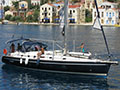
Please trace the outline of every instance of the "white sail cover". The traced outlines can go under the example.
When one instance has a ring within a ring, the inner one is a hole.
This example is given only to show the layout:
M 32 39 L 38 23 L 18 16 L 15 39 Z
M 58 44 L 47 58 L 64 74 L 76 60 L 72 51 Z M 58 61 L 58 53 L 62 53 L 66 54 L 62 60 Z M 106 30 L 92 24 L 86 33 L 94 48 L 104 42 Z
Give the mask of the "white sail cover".
M 61 8 L 59 15 L 60 13 L 60 28 L 63 29 L 64 25 L 64 8 L 65 7 Z
M 93 27 L 94 29 L 98 29 L 101 30 L 101 25 L 100 20 L 97 16 L 94 22 Z

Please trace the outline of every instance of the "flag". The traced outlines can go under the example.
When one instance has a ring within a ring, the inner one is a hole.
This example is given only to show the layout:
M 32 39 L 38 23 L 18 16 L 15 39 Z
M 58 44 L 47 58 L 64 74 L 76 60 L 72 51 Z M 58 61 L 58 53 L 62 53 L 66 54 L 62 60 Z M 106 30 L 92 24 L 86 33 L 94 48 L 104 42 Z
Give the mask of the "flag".
M 101 30 L 101 26 L 100 19 L 97 17 L 99 16 L 97 16 L 94 22 L 93 27 L 95 29 Z

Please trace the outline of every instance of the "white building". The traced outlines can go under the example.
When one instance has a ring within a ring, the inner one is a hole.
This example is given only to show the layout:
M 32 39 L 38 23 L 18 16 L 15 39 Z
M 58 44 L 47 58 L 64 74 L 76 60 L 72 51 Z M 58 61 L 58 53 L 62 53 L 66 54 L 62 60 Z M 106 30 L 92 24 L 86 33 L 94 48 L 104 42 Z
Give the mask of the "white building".
M 68 14 L 68 18 L 70 23 L 78 23 L 78 20 L 80 20 L 79 16 L 78 18 L 79 14 L 80 5 L 69 5 Z
M 101 18 L 100 22 L 101 20 L 101 24 L 106 25 L 113 25 L 117 23 L 118 23 L 119 19 L 119 9 L 117 8 L 118 4 L 117 3 L 105 2 L 100 5 L 99 6 L 100 20 Z M 93 10 L 93 15 L 92 13 L 93 17 L 92 15 L 93 23 L 96 18 L 97 14 L 95 7 Z
M 10 6 L 11 7 L 12 6 L 12 2 L 15 1 L 13 2 L 19 1 L 21 0 L 1 0 L 0 0 L 0 4 L 1 6 L 1 2 L 4 7 L 6 6 Z
M 31 4 L 34 5 L 40 5 L 40 1 L 42 0 L 31 0 Z
M 52 23 L 54 19 L 55 15 L 56 16 L 58 6 L 57 8 L 55 5 L 48 3 L 43 5 L 40 7 L 40 21 L 46 23 Z
M 85 6 L 85 8 L 91 10 L 95 7 L 94 0 L 85 0 Z M 96 0 L 98 5 L 99 5 L 105 1 L 106 0 Z M 84 1 L 84 0 L 81 0 L 83 1 Z

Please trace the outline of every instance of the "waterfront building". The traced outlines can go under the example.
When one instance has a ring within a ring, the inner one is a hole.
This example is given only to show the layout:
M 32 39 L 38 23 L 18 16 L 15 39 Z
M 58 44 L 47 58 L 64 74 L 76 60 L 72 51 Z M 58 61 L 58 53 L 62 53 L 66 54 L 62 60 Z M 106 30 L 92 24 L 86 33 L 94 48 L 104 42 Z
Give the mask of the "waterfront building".
M 28 9 L 28 2 L 26 1 L 23 1 L 19 2 L 19 10 L 22 11 L 27 11 Z
M 78 23 L 79 24 L 85 22 L 85 10 L 84 5 L 80 3 L 80 5 L 69 5 L 68 14 L 69 23 Z
M 0 9 L 0 19 L 2 19 L 4 15 L 4 11 L 1 7 Z
M 1 3 L 3 7 L 8 6 L 12 7 L 11 6 L 13 5 L 12 2 L 21 1 L 19 0 L 0 0 L 0 5 Z
M 31 4 L 34 5 L 40 5 L 40 1 L 42 0 L 31 0 Z
M 9 15 L 13 16 L 13 12 L 9 10 L 5 12 L 5 16 L 8 15 Z
M 80 6 L 78 5 L 69 5 L 68 14 L 69 23 L 78 23 L 78 22 L 80 19 L 78 17 Z
M 56 16 L 57 10 L 58 7 L 52 4 L 48 3 L 45 4 L 40 7 L 40 22 L 49 23 L 53 23 Z
M 28 12 L 28 2 L 26 1 L 22 1 L 20 2 L 19 3 L 19 11 L 18 15 L 22 17 L 23 19 L 26 15 L 27 10 Z
M 94 0 L 85 0 L 85 8 L 91 11 L 93 10 L 91 9 L 95 7 Z M 98 5 L 99 5 L 105 1 L 106 0 L 96 0 Z M 84 0 L 81 1 L 84 2 Z
M 105 2 L 99 5 L 99 7 L 100 18 L 101 20 L 100 19 L 101 24 L 106 25 L 113 25 L 118 23 L 119 19 L 119 13 L 118 4 L 117 3 Z M 92 13 L 93 17 L 92 15 L 93 23 L 96 18 L 97 14 L 95 7 L 93 10 L 93 15 Z

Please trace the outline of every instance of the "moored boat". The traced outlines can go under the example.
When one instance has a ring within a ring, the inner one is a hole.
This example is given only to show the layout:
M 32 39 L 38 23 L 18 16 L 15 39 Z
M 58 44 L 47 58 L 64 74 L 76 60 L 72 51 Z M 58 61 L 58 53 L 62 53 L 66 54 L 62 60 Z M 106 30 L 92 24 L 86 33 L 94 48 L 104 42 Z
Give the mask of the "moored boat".
M 32 69 L 47 71 L 54 72 L 77 74 L 92 75 L 100 75 L 107 76 L 109 70 L 111 65 L 116 64 L 118 64 L 118 61 L 112 61 L 111 58 L 108 60 L 97 59 L 91 58 L 91 53 L 89 52 L 72 52 L 67 49 L 67 45 L 66 40 L 67 42 L 66 36 L 67 38 L 67 31 L 66 33 L 67 27 L 67 19 L 68 13 L 67 15 L 68 7 L 68 0 L 65 0 L 64 12 L 66 12 L 62 21 L 64 21 L 63 27 L 63 31 L 62 33 L 64 37 L 64 47 L 60 47 L 63 49 L 55 49 L 55 44 L 58 42 L 53 40 L 49 41 L 53 44 L 52 47 L 53 47 L 52 50 L 47 50 L 47 46 L 48 47 L 51 45 L 46 45 L 43 40 L 35 39 L 26 39 L 20 38 L 22 39 L 11 40 L 6 43 L 10 43 L 10 45 L 13 43 L 23 40 L 21 44 L 21 48 L 20 48 L 16 50 L 14 49 L 10 50 L 10 52 L 6 53 L 5 51 L 5 56 L 2 57 L 2 61 L 7 64 L 10 64 L 22 67 L 24 67 Z M 98 23 L 99 24 L 95 23 L 93 24 L 97 26 L 94 28 L 100 28 L 103 33 L 104 38 L 108 53 L 110 56 L 110 53 L 107 42 L 102 26 L 99 26 L 100 22 L 99 21 L 99 15 L 96 19 L 96 20 Z M 41 54 L 41 51 L 43 47 L 44 48 L 45 52 Z M 95 4 L 96 4 L 96 0 L 95 0 Z M 37 45 L 37 49 L 35 48 Z M 42 48 L 39 48 L 41 47 L 42 45 Z M 40 56 L 39 54 L 40 52 Z

